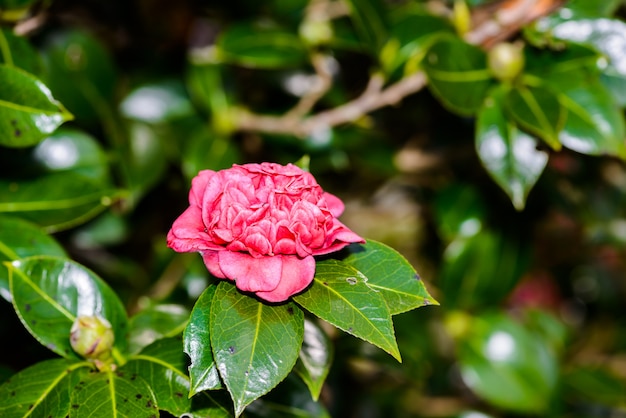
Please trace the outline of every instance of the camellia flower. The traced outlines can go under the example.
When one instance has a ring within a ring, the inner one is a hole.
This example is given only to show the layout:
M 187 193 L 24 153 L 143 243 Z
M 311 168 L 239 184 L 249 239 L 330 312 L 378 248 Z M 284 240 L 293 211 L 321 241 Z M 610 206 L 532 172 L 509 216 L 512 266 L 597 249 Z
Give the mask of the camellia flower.
M 351 243 L 364 243 L 363 239 L 336 219 L 345 210 L 340 198 L 323 191 L 311 174 L 291 164 L 284 166 L 272 163 L 255 164 L 235 165 L 229 169 L 219 171 L 203 170 L 193 179 L 189 197 L 190 206 L 174 223 L 168 234 L 168 246 L 179 252 L 200 252 L 210 273 L 219 278 L 233 280 L 240 290 L 253 293 L 268 302 L 281 302 L 302 291 L 312 282 L 315 271 L 315 256 L 337 251 Z

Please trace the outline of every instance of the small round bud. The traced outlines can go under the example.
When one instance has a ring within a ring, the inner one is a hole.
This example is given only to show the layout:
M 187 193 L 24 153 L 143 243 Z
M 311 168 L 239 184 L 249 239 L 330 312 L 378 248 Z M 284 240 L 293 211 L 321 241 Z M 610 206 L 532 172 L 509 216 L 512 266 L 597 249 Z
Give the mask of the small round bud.
M 75 352 L 85 358 L 92 359 L 105 359 L 109 357 L 114 343 L 114 335 L 111 324 L 105 319 L 95 316 L 78 316 L 72 326 L 70 334 L 70 343 Z
M 496 45 L 488 52 L 488 66 L 493 75 L 498 79 L 504 81 L 510 81 L 517 77 L 523 70 L 525 63 L 522 46 L 510 43 L 503 42 Z
M 334 34 L 331 24 L 326 20 L 304 20 L 299 29 L 300 37 L 308 44 L 314 46 L 326 44 L 331 41 Z

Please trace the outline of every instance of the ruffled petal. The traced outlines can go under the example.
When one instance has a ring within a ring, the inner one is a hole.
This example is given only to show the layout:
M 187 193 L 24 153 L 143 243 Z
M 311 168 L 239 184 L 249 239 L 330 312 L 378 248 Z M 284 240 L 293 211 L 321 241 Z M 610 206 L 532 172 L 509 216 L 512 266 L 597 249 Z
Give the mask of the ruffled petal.
M 236 285 L 241 291 L 256 292 L 262 291 L 269 292 L 276 289 L 281 279 L 282 261 L 282 257 L 264 257 L 256 258 L 246 253 L 240 252 L 224 251 L 220 251 L 218 255 L 219 267 L 221 271 L 228 279 L 235 280 Z
M 294 256 L 276 256 L 272 258 L 280 257 L 282 261 L 282 268 L 280 282 L 274 290 L 267 292 L 261 291 L 256 293 L 257 296 L 269 302 L 282 302 L 287 300 L 288 298 L 301 292 L 308 287 L 314 278 L 315 270 L 315 261 L 312 256 L 301 258 Z

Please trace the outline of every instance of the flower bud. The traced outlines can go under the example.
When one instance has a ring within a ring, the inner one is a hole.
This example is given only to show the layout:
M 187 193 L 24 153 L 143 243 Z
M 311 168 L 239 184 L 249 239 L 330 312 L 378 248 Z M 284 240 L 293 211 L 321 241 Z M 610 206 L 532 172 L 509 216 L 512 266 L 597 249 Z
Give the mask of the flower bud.
M 496 45 L 488 52 L 488 66 L 493 75 L 498 79 L 504 81 L 511 81 L 520 74 L 524 67 L 525 62 L 523 52 L 523 47 L 515 44 L 503 42 Z
M 72 326 L 70 334 L 70 343 L 74 351 L 85 358 L 92 359 L 100 359 L 104 360 L 110 356 L 114 341 L 114 335 L 111 324 L 105 319 L 97 316 L 78 316 Z

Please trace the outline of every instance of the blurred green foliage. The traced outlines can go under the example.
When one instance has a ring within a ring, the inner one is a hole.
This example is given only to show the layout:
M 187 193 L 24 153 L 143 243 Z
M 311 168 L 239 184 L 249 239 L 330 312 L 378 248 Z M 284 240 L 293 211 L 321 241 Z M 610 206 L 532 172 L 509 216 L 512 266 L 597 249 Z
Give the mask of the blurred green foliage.
M 243 162 L 294 162 L 306 155 L 321 186 L 346 200 L 345 222 L 360 235 L 385 242 L 407 256 L 441 305 L 393 317 L 402 365 L 377 348 L 308 319 L 304 328 L 305 351 L 293 372 L 271 392 L 249 405 L 244 417 L 626 417 L 626 188 L 624 107 L 626 103 L 626 11 L 623 0 L 522 1 L 314 0 L 229 1 L 0 1 L 0 262 L 0 334 L 5 342 L 0 350 L 0 387 L 3 401 L 20 388 L 19 403 L 0 405 L 0 415 L 10 417 L 44 412 L 64 417 L 69 386 L 96 393 L 106 387 L 103 377 L 87 373 L 89 363 L 71 363 L 52 354 L 73 357 L 63 337 L 40 330 L 50 323 L 70 330 L 72 311 L 53 318 L 30 311 L 72 284 L 49 282 L 48 272 L 74 268 L 104 295 L 101 304 L 116 314 L 119 345 L 129 328 L 129 350 L 134 356 L 121 372 L 104 371 L 119 386 L 118 401 L 143 399 L 121 411 L 132 416 L 151 416 L 157 403 L 163 416 L 233 416 L 231 403 L 212 364 L 189 365 L 180 336 L 192 312 L 191 308 L 211 281 L 199 257 L 174 253 L 165 247 L 165 236 L 173 220 L 185 207 L 189 180 L 201 169 L 219 170 Z M 70 416 L 84 416 L 94 406 L 84 394 Z M 154 376 L 136 387 L 134 375 Z M 32 397 L 38 390 L 48 394 L 45 403 Z M 43 387 L 50 382 L 60 383 L 51 391 Z M 36 341 L 27 331 L 47 337 Z

